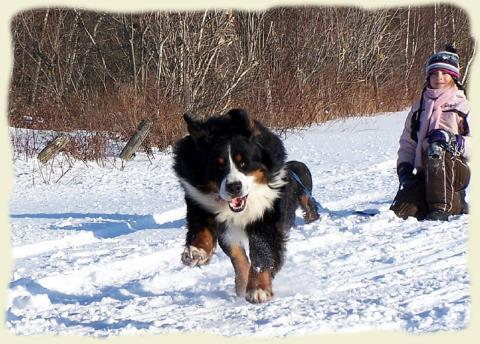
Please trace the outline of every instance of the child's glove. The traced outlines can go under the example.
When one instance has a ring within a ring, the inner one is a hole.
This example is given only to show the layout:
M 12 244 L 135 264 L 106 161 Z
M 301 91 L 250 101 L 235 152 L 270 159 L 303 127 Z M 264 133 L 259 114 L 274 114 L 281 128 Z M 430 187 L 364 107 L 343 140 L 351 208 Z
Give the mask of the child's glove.
M 464 145 L 464 139 L 462 135 L 456 135 L 446 130 L 442 129 L 432 129 L 427 136 L 428 138 L 428 143 L 430 144 L 435 142 L 442 146 L 445 150 L 455 155 L 459 155 L 463 153 Z
M 412 186 L 418 181 L 417 176 L 413 174 L 413 165 L 407 162 L 401 162 L 397 167 L 397 172 L 400 184 L 400 189 L 410 188 Z

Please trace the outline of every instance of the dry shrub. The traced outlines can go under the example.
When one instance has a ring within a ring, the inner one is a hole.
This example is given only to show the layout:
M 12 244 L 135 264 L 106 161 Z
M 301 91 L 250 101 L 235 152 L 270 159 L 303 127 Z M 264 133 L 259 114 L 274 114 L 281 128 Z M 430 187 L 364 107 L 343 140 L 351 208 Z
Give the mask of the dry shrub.
M 108 133 L 102 132 L 87 132 L 83 135 L 79 135 L 71 136 L 71 139 L 66 149 L 67 153 L 74 158 L 78 160 L 85 161 L 96 161 L 100 163 L 108 156 L 108 147 L 110 138 Z
M 434 12 L 434 7 L 389 9 L 366 11 L 356 8 L 317 7 L 277 8 L 258 13 L 235 11 L 177 12 L 152 12 L 132 15 L 52 8 L 20 13 L 12 22 L 14 61 L 9 101 L 9 118 L 11 127 L 70 132 L 72 140 L 67 150 L 69 156 L 83 161 L 92 160 L 100 162 L 109 156 L 117 156 L 123 146 L 136 130 L 142 119 L 153 119 L 151 131 L 142 148 L 149 154 L 156 148 L 162 150 L 170 146 L 185 134 L 186 127 L 180 114 L 188 110 L 202 118 L 217 115 L 235 107 L 245 108 L 255 119 L 280 132 L 330 120 L 403 109 L 419 97 L 423 75 L 414 72 L 422 69 L 425 60 L 432 50 L 431 37 L 427 32 L 434 22 L 452 28 L 441 41 L 455 41 L 461 52 L 461 66 L 467 66 L 474 54 L 474 45 L 468 29 L 468 18 L 462 10 L 440 4 Z M 21 135 L 13 131 L 12 143 L 17 155 L 33 156 L 44 145 L 36 131 Z M 439 38 L 434 48 L 439 48 L 442 44 Z
M 108 92 L 74 95 L 65 100 L 60 101 L 52 95 L 43 94 L 36 106 L 30 105 L 20 96 L 12 92 L 10 96 L 10 126 L 14 128 L 25 128 L 34 130 L 23 131 L 21 136 L 19 130 L 13 130 L 11 140 L 16 154 L 22 154 L 26 157 L 31 157 L 38 153 L 46 144 L 45 140 L 41 140 L 37 130 L 51 130 L 55 132 L 70 132 L 71 140 L 66 150 L 70 156 L 83 161 L 93 160 L 99 162 L 109 156 L 116 156 L 122 148 L 111 149 L 113 144 L 122 145 L 132 136 L 141 120 L 145 118 L 154 119 L 149 138 L 144 147 L 149 150 L 153 148 L 163 149 L 171 145 L 184 134 L 185 128 L 181 120 L 179 108 L 153 99 L 146 93 L 139 95 L 135 93 L 130 85 L 124 84 Z
M 50 94 L 41 94 L 41 100 L 34 106 L 29 105 L 22 97 L 12 93 L 10 99 L 10 126 L 16 127 L 67 132 L 85 131 L 80 135 L 71 135 L 71 141 L 68 147 L 68 154 L 74 158 L 84 161 L 92 160 L 100 162 L 109 156 L 117 156 L 122 147 L 135 132 L 141 120 L 147 118 L 154 120 L 148 139 L 142 146 L 145 151 L 151 153 L 154 148 L 162 150 L 173 144 L 185 134 L 186 128 L 180 115 L 184 112 L 180 104 L 163 99 L 159 99 L 153 86 L 139 92 L 134 90 L 131 84 L 122 84 L 109 91 L 76 94 L 61 100 Z M 372 83 L 341 80 L 333 80 L 320 74 L 307 83 L 301 84 L 290 74 L 275 76 L 269 83 L 270 87 L 265 87 L 265 81 L 252 79 L 245 80 L 245 85 L 250 85 L 249 92 L 245 92 L 244 85 L 238 88 L 228 108 L 239 107 L 244 108 L 255 118 L 265 125 L 282 133 L 291 128 L 307 127 L 312 124 L 348 117 L 402 109 L 410 103 L 411 99 L 398 96 L 399 90 L 393 85 L 383 85 L 377 91 Z M 42 148 L 35 135 L 34 131 L 21 138 L 14 134 L 11 139 L 15 151 L 31 157 Z M 198 114 L 201 119 L 218 114 L 199 110 Z M 111 148 L 112 144 L 117 144 L 117 150 Z

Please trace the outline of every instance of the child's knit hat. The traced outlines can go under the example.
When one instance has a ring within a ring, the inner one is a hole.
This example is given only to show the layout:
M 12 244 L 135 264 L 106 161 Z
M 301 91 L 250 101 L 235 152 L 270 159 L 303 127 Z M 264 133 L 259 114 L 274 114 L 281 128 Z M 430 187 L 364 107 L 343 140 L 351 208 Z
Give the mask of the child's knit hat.
M 459 67 L 459 57 L 454 46 L 450 44 L 446 46 L 445 50 L 432 54 L 427 61 L 425 67 L 425 72 L 427 79 L 431 73 L 437 70 L 441 70 L 446 73 L 450 75 L 455 79 L 458 80 L 460 76 Z

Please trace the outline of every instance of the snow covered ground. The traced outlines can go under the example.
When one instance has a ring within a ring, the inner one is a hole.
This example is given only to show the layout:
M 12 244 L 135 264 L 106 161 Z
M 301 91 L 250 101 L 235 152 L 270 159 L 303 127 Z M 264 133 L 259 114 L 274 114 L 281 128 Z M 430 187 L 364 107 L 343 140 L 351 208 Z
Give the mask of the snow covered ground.
M 194 331 L 225 336 L 276 338 L 295 335 L 389 329 L 418 333 L 463 329 L 469 325 L 471 302 L 466 258 L 468 215 L 458 216 L 447 223 L 398 219 L 388 209 L 397 189 L 395 166 L 397 144 L 406 113 L 400 112 L 373 117 L 334 122 L 295 132 L 284 141 L 290 158 L 304 161 L 312 169 L 315 198 L 327 209 L 319 221 L 306 225 L 297 212 L 297 225 L 291 232 L 285 265 L 273 282 L 275 298 L 266 304 L 253 305 L 235 296 L 233 268 L 224 253 L 218 249 L 209 265 L 201 268 L 182 267 L 180 259 L 186 231 L 183 193 L 171 170 L 172 159 L 169 153 L 157 153 L 152 161 L 141 153 L 121 171 L 119 159 L 102 166 L 76 162 L 72 169 L 56 183 L 45 184 L 42 180 L 55 181 L 59 176 L 59 170 L 41 170 L 35 160 L 15 160 L 14 165 L 15 182 L 11 203 L 11 236 L 14 258 L 6 314 L 7 327 L 15 334 L 76 334 L 100 337 L 127 334 L 152 334 Z M 376 212 L 375 216 L 357 215 L 355 209 Z

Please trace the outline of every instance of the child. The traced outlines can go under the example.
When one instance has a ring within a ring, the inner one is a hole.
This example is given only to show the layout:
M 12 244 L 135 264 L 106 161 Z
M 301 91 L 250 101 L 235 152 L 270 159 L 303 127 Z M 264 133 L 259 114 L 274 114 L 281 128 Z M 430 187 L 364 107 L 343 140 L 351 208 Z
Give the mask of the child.
M 405 127 L 399 141 L 400 147 L 398 151 L 397 170 L 400 186 L 396 196 L 390 208 L 399 217 L 405 219 L 411 215 L 419 220 L 448 220 L 450 215 L 463 214 L 468 212 L 468 207 L 465 201 L 465 188 L 469 185 L 470 171 L 467 162 L 471 155 L 470 129 L 468 124 L 469 106 L 462 85 L 459 80 L 459 60 L 455 50 L 450 44 L 445 50 L 432 54 L 427 61 L 425 68 L 426 81 L 420 102 L 413 105 L 405 123 Z

